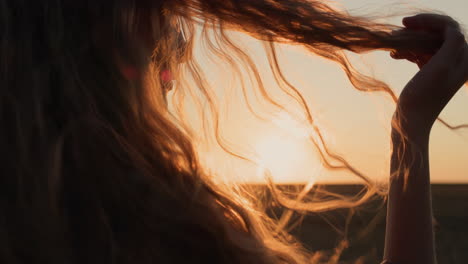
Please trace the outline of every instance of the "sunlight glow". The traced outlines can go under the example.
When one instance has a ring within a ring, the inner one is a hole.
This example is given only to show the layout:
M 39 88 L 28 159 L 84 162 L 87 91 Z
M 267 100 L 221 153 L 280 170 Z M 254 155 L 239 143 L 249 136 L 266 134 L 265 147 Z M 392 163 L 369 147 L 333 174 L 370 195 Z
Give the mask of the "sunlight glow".
M 281 112 L 272 119 L 272 122 L 277 128 L 264 135 L 257 142 L 255 148 L 259 157 L 258 161 L 259 165 L 257 172 L 257 176 L 264 176 L 269 172 L 274 182 L 295 182 L 306 179 L 312 181 L 317 169 L 321 167 L 316 157 L 312 146 L 307 140 L 310 133 L 310 129 L 305 122 L 300 122 L 294 119 L 287 112 Z
M 307 126 L 306 120 L 299 120 L 295 119 L 285 111 L 282 111 L 277 114 L 275 118 L 273 118 L 272 123 L 276 125 L 279 128 L 285 131 L 292 136 L 293 136 L 299 139 L 308 139 L 311 134 L 311 128 Z

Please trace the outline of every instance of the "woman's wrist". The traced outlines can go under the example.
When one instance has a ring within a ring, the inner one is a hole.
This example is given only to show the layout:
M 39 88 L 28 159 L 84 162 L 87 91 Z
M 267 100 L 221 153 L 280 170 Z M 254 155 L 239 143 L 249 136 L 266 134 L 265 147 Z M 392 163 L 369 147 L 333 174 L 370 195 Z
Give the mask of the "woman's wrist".
M 395 143 L 400 142 L 404 142 L 415 143 L 419 145 L 422 144 L 424 145 L 429 143 L 430 134 L 434 121 L 423 117 L 415 113 L 403 114 L 397 110 L 393 116 L 392 123 L 392 132 L 391 130 L 392 141 Z

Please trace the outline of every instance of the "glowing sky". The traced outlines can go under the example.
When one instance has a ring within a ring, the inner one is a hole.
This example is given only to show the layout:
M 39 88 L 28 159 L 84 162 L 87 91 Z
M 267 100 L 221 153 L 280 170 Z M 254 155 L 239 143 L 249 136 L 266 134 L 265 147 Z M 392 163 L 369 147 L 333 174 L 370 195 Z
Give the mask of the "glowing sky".
M 280 52 L 280 64 L 287 77 L 301 92 L 310 106 L 311 111 L 325 133 L 327 143 L 333 151 L 343 155 L 357 168 L 373 179 L 385 180 L 388 175 L 390 146 L 389 131 L 393 105 L 387 96 L 380 94 L 364 94 L 354 90 L 338 66 L 309 54 L 301 48 L 289 46 L 282 46 Z M 243 106 L 236 106 L 230 117 L 230 132 L 236 141 L 244 141 L 252 145 L 259 153 L 258 161 L 262 166 L 254 166 L 238 160 L 225 158 L 217 151 L 207 154 L 206 161 L 211 169 L 219 174 L 247 181 L 259 181 L 264 167 L 269 167 L 278 182 L 302 182 L 312 180 L 342 182 L 352 181 L 354 177 L 349 177 L 349 172 L 328 171 L 319 166 L 319 159 L 311 144 L 300 138 L 305 135 L 300 121 L 291 119 L 284 113 L 276 113 L 272 116 L 270 124 L 263 124 L 250 118 Z M 430 154 L 432 181 L 450 183 L 468 182 L 468 131 L 452 132 L 438 123 L 434 127 L 431 137 Z M 351 0 L 337 2 L 354 14 L 360 14 L 382 16 L 406 12 L 415 13 L 419 9 L 431 9 L 444 12 L 454 17 L 462 24 L 468 25 L 468 0 L 424 0 L 399 2 L 384 0 Z M 385 52 L 374 52 L 366 55 L 353 57 L 353 62 L 363 71 L 389 84 L 398 93 L 417 71 L 417 67 L 408 62 L 392 60 Z M 468 123 L 468 88 L 464 88 L 453 100 L 440 117 L 452 124 Z M 400 24 L 401 16 L 383 21 Z M 255 60 L 262 64 L 262 59 L 260 54 Z M 253 54 L 261 48 L 252 46 Z M 213 68 L 213 76 L 218 69 Z

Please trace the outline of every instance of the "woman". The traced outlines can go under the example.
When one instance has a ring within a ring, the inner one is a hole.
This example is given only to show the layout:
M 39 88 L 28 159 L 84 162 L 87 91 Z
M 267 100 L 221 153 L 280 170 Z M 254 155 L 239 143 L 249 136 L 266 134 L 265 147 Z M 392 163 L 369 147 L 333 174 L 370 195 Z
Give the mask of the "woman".
M 213 183 L 199 164 L 188 131 L 167 111 L 165 95 L 173 78 L 183 83 L 180 63 L 187 64 L 194 84 L 205 87 L 203 78 L 191 60 L 194 39 L 193 26 L 203 20 L 214 28 L 241 30 L 267 42 L 292 42 L 304 45 L 312 52 L 341 64 L 357 89 L 392 92 L 388 87 L 353 70 L 340 51 L 345 50 L 359 52 L 377 49 L 393 50 L 395 57 L 417 61 L 423 68 L 408 85 L 400 98 L 395 118 L 393 176 L 390 191 L 386 258 L 397 263 L 434 263 L 427 163 L 427 144 L 430 127 L 440 111 L 467 78 L 467 48 L 455 22 L 445 17 L 424 15 L 406 19 L 407 30 L 392 32 L 396 28 L 336 11 L 320 1 L 290 0 L 277 1 L 225 0 L 110 0 L 102 1 L 34 0 L 0 0 L 0 80 L 1 86 L 0 119 L 2 123 L 0 142 L 2 157 L 0 185 L 0 263 L 307 263 L 309 255 L 249 200 L 226 187 Z M 427 65 L 423 59 L 437 51 Z M 181 33 L 188 43 L 179 46 Z M 415 203 L 420 210 L 410 210 Z M 421 167 L 410 166 L 420 161 Z

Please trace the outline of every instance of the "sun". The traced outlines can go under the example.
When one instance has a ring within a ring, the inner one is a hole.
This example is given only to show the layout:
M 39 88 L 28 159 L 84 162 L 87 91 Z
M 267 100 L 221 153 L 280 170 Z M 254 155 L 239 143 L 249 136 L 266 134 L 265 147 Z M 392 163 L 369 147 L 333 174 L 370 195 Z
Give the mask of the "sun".
M 265 176 L 265 172 L 269 172 L 274 182 L 281 183 L 296 183 L 309 181 L 313 180 L 317 170 L 321 167 L 314 149 L 313 145 L 308 141 L 311 129 L 304 121 L 294 119 L 292 116 L 285 112 L 279 112 L 271 121 L 274 126 L 272 130 L 262 134 L 256 144 L 255 149 L 258 156 L 258 166 L 257 177 Z

